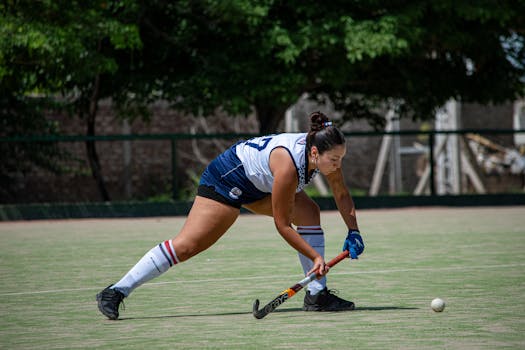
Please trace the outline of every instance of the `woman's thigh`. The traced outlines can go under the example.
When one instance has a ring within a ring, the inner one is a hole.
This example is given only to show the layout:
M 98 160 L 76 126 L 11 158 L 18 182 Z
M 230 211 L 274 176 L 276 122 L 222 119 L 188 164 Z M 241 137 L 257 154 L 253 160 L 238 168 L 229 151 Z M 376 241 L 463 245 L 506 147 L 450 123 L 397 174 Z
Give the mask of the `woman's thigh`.
M 206 198 L 200 196 L 196 196 L 194 203 L 182 228 L 178 235 L 172 240 L 175 251 L 180 261 L 186 260 L 210 247 L 227 231 L 239 216 L 240 210 L 231 206 Z
M 298 226 L 311 226 L 320 225 L 320 208 L 303 190 L 295 195 L 292 223 Z M 247 209 L 255 213 L 274 217 L 273 216 L 271 195 L 270 195 L 260 200 L 243 206 Z
M 301 191 L 302 192 L 297 193 L 295 198 L 295 202 L 293 222 L 296 226 L 316 226 L 320 225 L 320 208 L 305 192 Z

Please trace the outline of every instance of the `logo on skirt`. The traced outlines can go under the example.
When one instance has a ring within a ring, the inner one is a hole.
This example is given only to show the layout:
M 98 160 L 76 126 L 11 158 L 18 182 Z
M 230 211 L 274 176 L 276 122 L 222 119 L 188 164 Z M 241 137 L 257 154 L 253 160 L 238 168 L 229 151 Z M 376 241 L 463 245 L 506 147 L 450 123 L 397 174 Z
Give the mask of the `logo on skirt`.
M 242 195 L 242 191 L 239 188 L 235 187 L 230 190 L 229 195 L 232 199 L 240 199 L 238 198 Z

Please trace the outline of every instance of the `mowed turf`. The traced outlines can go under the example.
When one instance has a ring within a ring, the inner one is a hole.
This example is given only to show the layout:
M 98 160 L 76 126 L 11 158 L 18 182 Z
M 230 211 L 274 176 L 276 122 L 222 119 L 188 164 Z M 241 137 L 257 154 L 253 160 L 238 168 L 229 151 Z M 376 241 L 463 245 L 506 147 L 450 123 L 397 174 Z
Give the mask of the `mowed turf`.
M 99 290 L 116 281 L 147 251 L 156 244 L 175 235 L 184 222 L 184 218 L 83 220 L 16 222 L 0 223 L 0 349 L 524 349 L 525 343 L 525 207 L 435 208 L 358 211 L 358 218 L 366 245 L 365 252 L 358 261 L 345 260 L 331 270 L 328 278 L 329 288 L 338 290 L 340 296 L 355 301 L 356 311 L 336 313 L 307 313 L 300 310 L 304 294 L 300 292 L 262 320 L 255 319 L 251 314 L 252 302 L 258 297 L 263 305 L 303 277 L 296 254 L 277 233 L 270 218 L 243 214 L 230 231 L 209 250 L 175 267 L 159 278 L 139 288 L 125 301 L 126 309 L 121 312 L 121 320 L 109 321 L 98 312 L 94 296 Z M 322 219 L 327 239 L 327 260 L 339 254 L 346 231 L 337 212 L 322 212 Z M 445 299 L 447 305 L 443 313 L 435 313 L 429 307 L 434 297 Z

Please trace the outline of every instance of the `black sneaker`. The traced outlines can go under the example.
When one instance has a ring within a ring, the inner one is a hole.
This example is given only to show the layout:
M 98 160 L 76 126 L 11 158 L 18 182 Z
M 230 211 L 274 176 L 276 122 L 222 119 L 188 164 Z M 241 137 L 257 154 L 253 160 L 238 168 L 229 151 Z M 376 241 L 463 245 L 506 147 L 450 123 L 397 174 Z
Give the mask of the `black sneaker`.
M 311 295 L 310 291 L 306 291 L 303 308 L 304 311 L 349 311 L 355 309 L 355 305 L 353 302 L 342 299 L 335 295 L 335 291 L 331 291 L 326 288 L 322 290 L 322 291 L 315 295 Z
M 124 294 L 116 290 L 110 289 L 111 285 L 106 288 L 96 295 L 96 298 L 100 312 L 110 319 L 114 320 L 118 319 L 119 315 L 119 308 L 120 304 L 123 300 L 125 298 Z

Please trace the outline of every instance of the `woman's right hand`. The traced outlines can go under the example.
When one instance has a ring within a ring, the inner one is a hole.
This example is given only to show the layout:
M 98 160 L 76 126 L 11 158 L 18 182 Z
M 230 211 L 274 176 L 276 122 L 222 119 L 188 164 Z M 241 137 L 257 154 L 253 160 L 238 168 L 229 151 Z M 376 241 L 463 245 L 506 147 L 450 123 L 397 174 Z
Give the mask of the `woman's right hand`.
M 313 268 L 307 273 L 307 275 L 311 275 L 313 273 L 317 274 L 320 277 L 324 276 L 329 271 L 329 267 L 326 264 L 323 258 L 319 255 L 313 260 L 314 264 Z

